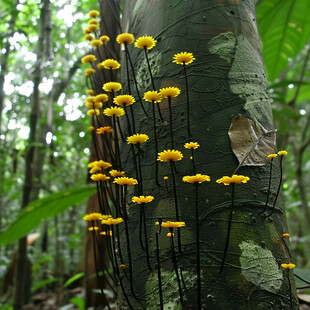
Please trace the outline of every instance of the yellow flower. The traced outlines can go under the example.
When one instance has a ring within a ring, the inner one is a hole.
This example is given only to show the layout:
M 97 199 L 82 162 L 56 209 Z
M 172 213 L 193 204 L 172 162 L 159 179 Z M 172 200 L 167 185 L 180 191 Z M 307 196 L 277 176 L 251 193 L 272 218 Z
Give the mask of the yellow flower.
M 286 237 L 288 238 L 290 235 L 287 233 L 285 233 L 281 236 Z
M 216 181 L 218 183 L 223 183 L 225 185 L 230 185 L 232 183 L 236 184 L 247 183 L 250 179 L 249 177 L 241 175 L 232 175 L 232 177 L 225 176 L 221 178 Z
M 90 162 L 88 165 L 88 168 L 92 168 L 92 167 L 96 166 L 97 161 L 92 161 L 94 162 Z
M 100 94 L 96 96 L 95 96 L 93 100 L 95 101 L 93 102 L 104 102 L 108 101 L 108 95 L 106 94 Z
M 116 179 L 112 182 L 117 184 L 120 185 L 125 185 L 130 186 L 138 184 L 137 180 L 133 178 L 123 177 L 117 177 L 119 178 L 114 178 Z
M 92 32 L 87 28 L 82 32 L 85 34 L 90 34 Z
M 102 224 L 111 225 L 116 225 L 124 221 L 123 220 L 122 218 L 118 218 L 114 219 L 115 218 L 108 218 L 110 219 L 102 220 L 101 224 L 102 222 Z
M 94 91 L 90 89 L 88 89 L 86 93 L 90 95 L 94 95 Z
M 95 55 L 90 54 L 88 55 L 87 55 L 83 57 L 82 56 L 81 62 L 84 63 L 89 63 L 97 60 Z
M 135 203 L 141 204 L 144 203 L 148 203 L 154 200 L 154 197 L 152 196 L 138 196 L 140 197 L 135 196 L 133 198 L 132 196 L 132 201 Z
M 87 27 L 87 31 L 92 32 L 93 32 L 99 29 L 98 25 L 92 25 L 94 24 L 90 25 Z
M 274 158 L 278 156 L 277 154 L 270 154 L 266 157 L 270 158 Z
M 162 100 L 161 94 L 157 91 L 148 91 L 144 93 L 144 95 L 143 99 L 146 101 L 152 102 L 153 101 L 158 103 L 159 102 Z
M 89 221 L 102 220 L 102 214 L 100 213 L 89 213 L 91 214 L 87 214 L 83 216 L 83 220 Z
M 96 182 L 101 181 L 106 181 L 110 179 L 110 177 L 109 177 L 104 174 L 98 173 L 100 174 L 95 174 L 91 175 L 90 179 L 91 178 L 94 181 Z
M 188 149 L 197 149 L 200 145 L 199 146 L 198 142 L 188 142 L 190 143 L 185 143 L 184 147 Z
M 98 108 L 96 109 L 101 108 L 102 108 L 102 102 L 93 102 L 95 101 L 91 102 L 87 101 L 86 102 L 85 106 L 88 108 L 93 108 L 91 109 Z
M 86 102 L 91 103 L 95 102 L 94 101 L 95 96 L 94 98 L 94 96 L 91 96 L 86 98 Z
M 195 60 L 194 56 L 193 58 L 193 53 L 185 52 L 180 52 L 182 53 L 178 53 L 173 56 L 173 62 L 177 63 L 175 64 L 179 64 L 183 65 L 183 64 L 187 65 L 193 62 L 193 60 Z
M 103 169 L 101 167 L 95 166 L 91 168 L 89 172 L 91 174 L 93 174 L 101 171 Z
M 89 227 L 88 230 L 90 231 L 94 231 L 99 230 L 99 227 L 95 226 L 93 227 Z
M 127 143 L 130 144 L 136 144 L 140 143 L 141 144 L 148 140 L 149 139 L 148 135 L 144 134 L 135 134 L 133 135 L 128 137 L 127 139 Z
M 197 175 L 191 176 L 184 176 L 182 180 L 184 181 L 182 182 L 193 183 L 201 183 L 206 181 L 210 181 L 210 177 L 207 175 L 195 174 Z
M 88 21 L 88 24 L 92 24 L 97 25 L 99 24 L 99 21 L 96 19 L 92 19 Z
M 120 264 L 119 267 L 121 269 L 126 269 L 129 267 L 124 264 Z
M 176 87 L 168 87 L 160 89 L 160 93 L 163 98 L 174 97 L 178 96 L 180 93 L 180 89 Z
M 92 109 L 88 110 L 86 114 L 89 116 L 97 115 L 101 114 L 100 113 L 99 109 Z
M 98 134 L 111 133 L 113 132 L 113 128 L 109 126 L 106 126 L 98 128 L 96 130 L 97 135 Z
M 94 17 L 98 17 L 100 13 L 98 13 L 100 12 L 96 10 L 92 10 L 88 13 L 89 17 L 94 18 Z
M 91 68 L 87 69 L 85 71 L 85 76 L 87 77 L 95 73 L 95 70 Z
M 125 44 L 123 43 L 132 44 L 134 41 L 134 36 L 132 34 L 128 33 L 122 33 L 117 36 L 116 41 L 120 44 Z
M 106 43 L 110 41 L 110 40 L 109 36 L 105 35 L 104 35 L 100 37 L 100 40 L 104 43 Z
M 114 170 L 110 170 L 109 173 L 112 177 L 116 178 L 117 177 L 123 177 L 125 176 L 125 172 L 123 171 Z
M 169 233 L 167 233 L 167 237 L 170 237 L 176 235 L 173 233 L 174 234 Z
M 113 101 L 116 104 L 122 106 L 127 106 L 131 105 L 135 102 L 135 98 L 131 95 L 119 95 L 115 97 Z
M 102 45 L 103 44 L 101 40 L 97 39 L 95 39 L 91 41 L 90 44 L 90 45 L 94 47 L 98 47 Z
M 94 126 L 90 126 L 88 127 L 89 131 L 94 131 L 95 129 L 95 127 Z
M 119 117 L 125 114 L 125 112 L 123 108 L 117 107 L 110 107 L 112 108 L 107 108 L 102 112 L 107 116 L 114 116 Z
M 109 92 L 115 91 L 113 92 L 119 91 L 122 87 L 122 85 L 120 83 L 116 82 L 108 82 L 104 84 L 103 83 L 103 87 L 104 91 Z
M 183 158 L 183 154 L 179 151 L 177 150 L 173 150 L 167 149 L 169 150 L 165 150 L 162 152 L 158 153 L 158 159 L 156 160 L 165 162 L 174 161 L 178 161 L 182 159 Z
M 87 34 L 84 36 L 84 40 L 88 40 L 89 41 L 93 40 L 93 36 L 89 34 Z
M 107 235 L 112 236 L 112 231 L 110 230 L 106 232 L 107 231 L 104 231 L 99 234 L 103 235 Z
M 176 228 L 185 227 L 185 222 L 174 222 L 168 221 L 166 222 L 162 222 L 161 226 L 168 228 Z
M 107 59 L 103 61 L 102 64 L 105 69 L 116 69 L 120 68 L 121 65 L 120 64 L 117 60 L 111 59 Z
M 108 162 L 101 160 L 95 162 L 95 166 L 100 167 L 103 169 L 106 169 L 112 167 L 112 165 Z
M 97 67 L 98 70 L 102 70 L 104 68 L 102 64 L 103 63 L 99 63 L 98 62 Z
M 281 263 L 281 267 L 285 268 L 286 269 L 291 269 L 295 267 L 296 265 L 291 263 L 287 264 L 283 263 L 282 265 Z
M 135 43 L 135 47 L 145 49 L 143 48 L 152 49 L 154 47 L 157 41 L 151 36 L 142 36 L 137 39 Z
M 166 182 L 168 180 L 168 176 L 166 176 L 163 178 Z
M 283 156 L 287 155 L 287 151 L 286 150 L 282 150 L 278 152 L 278 155 Z

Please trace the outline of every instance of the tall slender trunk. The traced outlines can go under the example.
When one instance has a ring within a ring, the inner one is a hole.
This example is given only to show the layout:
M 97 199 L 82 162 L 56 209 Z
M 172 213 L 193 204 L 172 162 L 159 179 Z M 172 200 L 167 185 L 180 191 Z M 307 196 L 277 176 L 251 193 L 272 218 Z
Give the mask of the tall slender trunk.
M 172 102 L 175 148 L 184 154 L 184 159 L 176 164 L 177 170 L 176 179 L 180 218 L 187 226 L 182 231 L 182 254 L 175 255 L 179 268 L 183 270 L 183 305 L 179 302 L 178 286 L 172 263 L 169 259 L 169 240 L 164 232 L 159 236 L 163 298 L 165 307 L 171 306 L 175 309 L 197 309 L 196 293 L 195 230 L 195 194 L 189 185 L 182 182 L 182 176 L 191 174 L 190 154 L 182 147 L 187 141 L 185 81 L 182 77 L 183 67 L 172 63 L 174 53 L 185 51 L 194 53 L 196 60 L 187 67 L 190 102 L 191 132 L 193 139 L 201 145 L 195 154 L 196 172 L 211 175 L 211 183 L 199 185 L 199 209 L 202 309 L 290 309 L 290 291 L 286 273 L 281 269 L 280 264 L 289 262 L 289 255 L 282 242 L 282 234 L 288 230 L 281 200 L 278 200 L 275 211 L 269 221 L 259 214 L 265 205 L 269 176 L 269 165 L 242 167 L 239 172 L 250 177 L 249 183 L 235 186 L 234 211 L 227 254 L 223 274 L 219 273 L 225 244 L 230 208 L 230 189 L 215 182 L 220 177 L 232 174 L 239 164 L 232 150 L 228 132 L 233 118 L 240 114 L 253 120 L 269 130 L 273 130 L 273 122 L 256 21 L 254 0 L 234 1 L 223 0 L 197 1 L 126 1 L 123 16 L 123 25 L 130 25 L 128 31 L 139 37 L 147 34 L 155 37 L 157 44 L 149 53 L 156 89 L 169 86 L 175 86 L 181 88 L 181 94 Z M 159 217 L 165 220 L 175 220 L 174 203 L 171 195 L 172 185 L 168 183 L 168 192 L 162 180 L 160 188 L 155 183 L 154 147 L 152 123 L 136 104 L 135 109 L 139 132 L 150 135 L 150 140 L 145 144 L 142 162 L 144 194 L 155 196 L 154 204 L 145 208 L 150 250 L 155 248 L 155 222 Z M 141 299 L 129 298 L 135 309 L 159 309 L 159 298 L 157 292 L 157 269 L 148 270 L 138 242 L 139 232 L 137 221 L 139 215 L 137 206 L 129 205 L 129 218 L 128 223 L 132 241 L 133 281 L 135 291 Z M 131 53 L 141 93 L 152 89 L 143 52 L 130 46 Z M 163 100 L 160 105 L 164 119 L 158 126 L 159 151 L 167 149 L 170 144 L 168 104 Z M 122 146 L 122 154 L 124 169 L 129 172 L 134 170 L 129 146 Z M 160 163 L 159 170 L 160 181 L 168 173 L 166 163 Z M 293 302 L 293 309 L 299 308 L 292 276 Z M 279 167 L 275 166 L 273 178 L 279 180 Z M 151 265 L 156 266 L 155 249 L 151 260 Z M 120 299 L 120 307 L 126 307 L 125 297 Z M 272 185 L 272 191 L 276 191 L 278 184 L 276 180 Z M 151 116 L 151 106 L 146 106 Z M 129 282 L 124 287 L 129 292 Z M 127 245 L 123 239 L 123 249 Z

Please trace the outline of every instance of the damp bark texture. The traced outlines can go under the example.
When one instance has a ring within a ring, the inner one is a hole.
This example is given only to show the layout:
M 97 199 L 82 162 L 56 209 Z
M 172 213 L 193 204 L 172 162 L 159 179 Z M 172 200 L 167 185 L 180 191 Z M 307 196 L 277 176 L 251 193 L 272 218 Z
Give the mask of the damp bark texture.
M 165 235 L 169 232 L 165 227 L 159 237 L 162 285 L 164 309 L 197 309 L 195 222 L 195 186 L 182 182 L 183 175 L 192 175 L 191 153 L 183 147 L 188 140 L 187 133 L 185 80 L 182 66 L 172 63 L 173 55 L 181 51 L 192 52 L 197 60 L 186 67 L 190 97 L 190 119 L 192 139 L 201 145 L 195 152 L 196 173 L 206 174 L 211 177 L 211 181 L 199 185 L 199 209 L 202 309 L 290 309 L 290 287 L 286 274 L 279 264 L 291 261 L 288 251 L 283 243 L 282 234 L 288 231 L 281 199 L 277 200 L 276 209 L 268 220 L 260 214 L 266 202 L 270 167 L 270 163 L 258 166 L 247 166 L 239 168 L 238 173 L 251 177 L 248 183 L 235 186 L 234 210 L 229 243 L 223 274 L 219 273 L 226 239 L 231 200 L 231 188 L 214 182 L 225 175 L 231 176 L 240 163 L 233 152 L 228 132 L 234 117 L 239 115 L 249 118 L 268 131 L 273 131 L 273 122 L 256 21 L 254 0 L 170 1 L 166 0 L 148 1 L 125 1 L 123 17 L 123 30 L 134 34 L 136 38 L 145 35 L 152 35 L 157 41 L 156 47 L 148 52 L 156 89 L 169 86 L 180 87 L 181 95 L 172 99 L 173 123 L 175 149 L 182 151 L 184 158 L 176 164 L 176 182 L 180 219 L 186 222 L 186 227 L 181 229 L 183 254 L 179 254 L 176 247 L 176 258 L 184 280 L 182 284 L 184 304 L 180 303 L 177 279 L 171 257 L 169 238 Z M 144 195 L 154 195 L 154 201 L 145 206 L 148 240 L 152 270 L 147 269 L 145 253 L 139 246 L 139 207 L 131 203 L 129 198 L 135 194 L 134 189 L 129 189 L 127 205 L 132 253 L 134 289 L 140 300 L 136 300 L 131 297 L 128 280 L 124 277 L 123 282 L 134 309 L 160 309 L 157 277 L 155 233 L 159 228 L 153 224 L 160 218 L 172 221 L 176 219 L 169 163 L 159 163 L 159 178 L 161 186 L 155 185 L 155 169 L 154 158 L 155 146 L 152 120 L 143 113 L 139 104 L 134 104 L 137 132 L 148 134 L 151 139 L 141 145 Z M 129 50 L 131 54 L 141 94 L 153 89 L 143 51 L 130 45 Z M 160 105 L 164 120 L 157 119 L 159 151 L 171 148 L 168 103 L 165 99 Z M 130 147 L 122 143 L 122 160 L 126 175 L 136 176 Z M 279 161 L 275 161 L 268 207 L 272 206 L 279 180 Z M 292 299 L 293 309 L 298 309 L 294 280 L 291 271 Z M 152 116 L 152 104 L 143 102 L 148 114 Z M 125 298 L 120 297 L 121 309 L 127 309 Z M 163 180 L 168 175 L 167 189 Z M 122 74 L 125 84 L 125 70 Z M 124 237 L 122 247 L 126 248 Z M 120 52 L 124 60 L 124 51 Z

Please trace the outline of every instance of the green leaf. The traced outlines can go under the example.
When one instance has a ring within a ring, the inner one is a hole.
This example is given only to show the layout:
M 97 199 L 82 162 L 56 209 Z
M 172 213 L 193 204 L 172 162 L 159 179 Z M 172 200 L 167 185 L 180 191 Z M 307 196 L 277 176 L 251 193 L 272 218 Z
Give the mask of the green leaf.
M 66 287 L 67 287 L 72 283 L 81 278 L 85 275 L 84 274 L 83 272 L 81 273 L 79 273 L 73 276 L 66 281 L 63 286 Z
M 32 290 L 31 288 L 32 292 L 34 292 L 40 288 L 45 286 L 46 285 L 51 283 L 58 282 L 59 280 L 59 278 L 50 278 L 48 279 L 47 279 L 35 284 L 32 288 Z
M 80 297 L 73 297 L 75 298 L 71 298 L 70 301 L 72 303 L 76 305 L 79 309 L 84 310 L 85 308 L 84 299 Z
M 37 200 L 31 203 L 22 210 L 20 212 L 17 219 L 13 222 L 9 228 L 0 234 L 0 245 L 6 245 L 14 242 L 25 235 L 40 224 L 41 221 L 54 216 L 72 206 L 79 203 L 83 200 L 87 198 L 96 191 L 96 188 L 92 186 L 84 186 L 68 189 L 45 197 Z
M 310 25 L 310 1 L 306 0 L 264 0 L 257 6 L 257 16 L 259 31 L 263 44 L 263 55 L 269 80 L 274 81 L 283 69 L 287 66 L 288 58 L 294 58 L 305 45 L 309 39 Z

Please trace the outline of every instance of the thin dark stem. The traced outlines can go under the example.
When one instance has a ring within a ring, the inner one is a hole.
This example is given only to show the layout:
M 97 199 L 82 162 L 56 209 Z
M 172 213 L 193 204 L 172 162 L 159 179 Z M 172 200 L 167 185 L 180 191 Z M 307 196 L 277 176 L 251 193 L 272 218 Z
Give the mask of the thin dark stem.
M 116 161 L 118 165 L 118 169 L 121 171 L 122 169 L 120 156 L 118 140 L 118 137 L 116 125 L 116 120 L 114 115 L 112 118 L 113 122 L 114 134 L 115 149 Z
M 171 97 L 169 95 L 168 99 L 169 113 L 170 132 L 171 140 L 171 148 L 174 149 L 174 141 L 173 130 L 172 113 L 171 101 Z
M 156 122 L 155 111 L 155 103 L 156 102 L 152 101 L 152 105 L 153 121 L 153 129 L 155 141 L 155 180 L 157 185 L 160 186 L 159 179 L 158 170 L 159 172 L 158 166 L 158 162 L 157 157 L 159 152 L 158 149 L 157 132 Z
M 310 286 L 310 281 L 306 280 L 303 278 L 294 273 L 294 276 L 305 283 L 309 284 Z
M 194 153 L 194 149 L 191 149 L 192 164 L 193 170 L 194 175 L 196 175 L 195 160 Z
M 146 60 L 147 61 L 148 69 L 150 76 L 152 87 L 155 92 L 155 85 L 151 69 L 148 56 L 148 52 L 146 47 L 144 47 L 144 51 Z
M 127 106 L 125 105 L 123 106 L 125 113 L 125 115 L 127 123 L 128 135 L 131 136 L 132 134 L 131 125 L 127 111 L 128 111 L 127 108 Z
M 157 266 L 158 284 L 159 293 L 160 305 L 160 309 L 162 310 L 164 309 L 163 304 L 163 296 L 162 289 L 161 272 L 160 263 L 159 246 L 159 237 L 160 231 L 158 232 L 156 232 L 156 250 Z
M 169 228 L 170 230 L 171 235 L 170 240 L 171 254 L 172 262 L 174 266 L 177 280 L 179 292 L 179 296 L 181 304 L 183 304 L 183 296 L 182 292 L 181 283 L 179 275 L 177 263 L 174 247 L 174 243 L 173 228 Z
M 117 269 L 116 273 L 119 279 L 120 285 L 124 296 L 130 309 L 133 310 L 133 307 L 132 307 L 127 294 L 123 285 L 122 280 L 120 276 L 119 269 Z M 115 252 L 116 247 L 115 244 L 114 235 L 113 226 L 111 227 L 112 231 L 113 244 L 114 254 Z M 116 255 L 113 257 L 115 258 L 115 262 L 116 266 L 118 266 L 117 259 Z
M 145 209 L 145 205 L 143 202 L 142 207 L 142 213 L 144 229 L 145 246 L 146 251 L 146 255 L 147 265 L 149 270 L 152 270 L 150 263 L 149 250 L 148 245 L 147 228 L 146 224 Z
M 125 226 L 126 239 L 129 267 L 130 286 L 131 292 L 134 298 L 137 299 L 138 299 L 135 294 L 133 286 L 133 269 L 131 253 L 130 242 L 129 234 L 128 221 L 128 217 L 126 207 L 127 185 L 124 185 L 124 196 L 123 207 L 123 211 Z
M 94 223 L 92 223 L 92 227 L 93 229 L 92 233 L 93 237 L 93 241 L 94 257 L 95 270 L 96 274 L 97 281 L 99 285 L 100 290 L 103 296 L 104 300 L 107 305 L 109 310 L 111 310 L 111 309 L 104 293 L 103 287 L 102 287 L 101 283 L 98 269 L 97 260 L 96 250 L 97 244 L 95 236 L 96 231 L 94 229 Z
M 118 116 L 117 119 L 117 123 L 119 130 L 122 141 L 125 142 L 126 141 L 121 128 L 120 122 Z
M 293 310 L 293 305 L 292 296 L 292 292 L 290 278 L 290 269 L 287 269 L 288 281 L 289 286 L 290 298 L 290 309 Z
M 138 154 L 138 163 L 139 175 L 139 179 L 138 183 L 139 187 L 139 194 L 142 195 L 143 191 L 142 175 L 141 158 L 141 152 L 140 143 L 137 143 L 136 146 L 137 146 Z
M 201 275 L 200 256 L 200 249 L 199 230 L 199 217 L 198 198 L 198 183 L 195 183 L 195 203 L 196 227 L 196 249 L 197 277 L 197 309 L 201 309 Z
M 133 107 L 134 106 L 130 105 L 130 112 L 132 121 L 133 133 L 135 134 L 136 131 L 135 126 L 135 120 Z
M 128 49 L 127 42 L 123 45 L 125 45 L 125 50 L 126 58 L 125 56 L 126 70 L 127 81 L 128 89 L 128 93 L 131 94 L 130 78 L 129 73 L 128 57 Z
M 134 70 L 134 66 L 133 66 L 131 58 L 128 49 L 128 47 L 125 43 L 125 51 L 128 58 L 129 62 L 132 72 L 135 86 L 137 95 L 139 100 L 139 102 L 143 111 L 146 116 L 149 116 L 144 107 L 142 101 L 139 91 L 137 82 Z
M 270 194 L 271 185 L 272 175 L 273 159 L 274 158 L 271 158 L 270 167 L 269 181 L 268 188 L 267 196 L 263 211 L 262 210 L 261 214 L 265 212 L 267 208 Z
M 232 182 L 231 187 L 232 191 L 231 198 L 232 196 L 231 204 L 229 220 L 228 225 L 226 240 L 224 252 L 222 260 L 220 269 L 220 273 L 222 273 L 224 266 L 229 243 L 231 227 L 232 225 L 232 219 L 234 208 L 234 185 Z
M 176 188 L 175 175 L 174 170 L 173 163 L 174 162 L 170 161 L 170 164 L 172 176 L 173 190 L 174 194 L 175 206 L 176 217 L 177 221 L 180 221 L 179 214 L 178 206 L 177 195 Z M 180 228 L 177 228 L 178 242 L 178 251 L 181 255 L 182 252 L 181 243 L 181 233 Z
M 142 211 L 143 213 L 142 209 L 142 205 L 140 205 L 140 209 L 139 212 L 140 210 L 139 219 L 139 240 L 140 246 L 142 250 L 145 250 L 145 248 L 143 244 L 142 232 L 143 228 L 143 220 Z
M 192 137 L 191 136 L 190 125 L 190 109 L 189 96 L 188 81 L 187 77 L 186 68 L 185 62 L 183 62 L 183 66 L 185 79 L 186 91 L 187 107 L 187 124 L 188 138 Z
M 280 178 L 278 187 L 276 195 L 274 201 L 272 208 L 272 209 L 269 215 L 265 216 L 267 217 L 270 217 L 273 213 L 275 209 L 276 204 L 280 191 L 282 183 L 283 173 L 283 169 L 282 164 L 283 156 L 281 156 L 280 161 Z
M 282 237 L 282 240 L 288 253 L 290 258 L 292 258 L 289 247 L 288 246 L 286 243 L 285 239 L 286 238 Z

